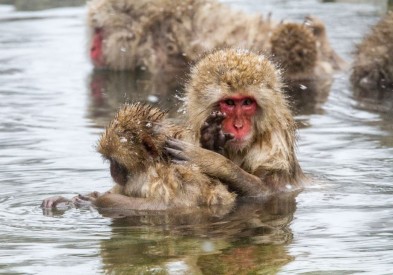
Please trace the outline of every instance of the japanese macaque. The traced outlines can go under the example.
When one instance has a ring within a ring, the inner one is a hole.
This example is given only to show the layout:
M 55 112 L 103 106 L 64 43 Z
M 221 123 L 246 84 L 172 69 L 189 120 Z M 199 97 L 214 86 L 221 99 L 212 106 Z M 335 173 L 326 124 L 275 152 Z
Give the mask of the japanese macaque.
M 187 72 L 189 63 L 193 64 L 206 52 L 224 48 L 245 48 L 253 51 L 270 53 L 279 55 L 279 60 L 288 67 L 288 75 L 313 77 L 315 73 L 329 75 L 336 69 L 340 69 L 342 60 L 332 50 L 328 41 L 324 25 L 319 19 L 308 17 L 305 28 L 302 24 L 282 25 L 271 20 L 270 16 L 263 17 L 258 14 L 250 14 L 236 10 L 227 5 L 214 0 L 94 0 L 89 3 L 88 21 L 91 34 L 90 51 L 90 56 L 95 67 L 116 70 L 136 70 L 141 69 L 149 71 L 154 74 L 164 71 Z M 293 54 L 304 54 L 301 58 L 296 60 L 293 65 L 288 66 L 292 61 Z M 303 69 L 300 73 L 296 70 L 299 66 Z M 290 45 L 289 56 L 285 53 Z M 273 34 L 274 40 L 269 39 Z M 310 54 L 309 60 L 306 54 Z
M 286 83 L 284 88 L 297 112 L 306 113 L 313 113 L 327 100 L 332 82 L 332 73 L 345 68 L 346 64 L 331 48 L 327 36 L 325 26 L 318 18 L 308 16 L 303 24 L 293 23 L 284 23 L 278 26 L 273 30 L 270 42 L 272 59 L 282 67 L 283 81 Z
M 229 46 L 236 46 L 251 47 L 257 49 L 263 49 L 265 44 L 268 40 L 270 30 L 273 26 L 269 20 L 265 20 L 259 15 L 251 16 L 235 10 L 215 0 L 142 0 L 138 1 L 132 0 L 94 0 L 89 3 L 88 22 L 91 34 L 90 51 L 90 56 L 95 68 L 107 68 L 115 70 L 134 70 L 140 68 L 153 72 L 168 70 L 184 69 L 188 67 L 188 63 L 197 60 L 201 53 L 218 47 Z M 247 31 L 252 26 L 254 31 Z
M 230 49 L 217 51 L 208 55 L 192 68 L 190 79 L 186 87 L 186 94 L 185 99 L 190 128 L 193 135 L 193 144 L 174 139 L 168 140 L 166 149 L 173 161 L 188 162 L 197 166 L 205 173 L 211 177 L 216 178 L 228 185 L 229 189 L 243 196 L 251 196 L 262 197 L 278 192 L 300 188 L 306 179 L 299 165 L 295 152 L 296 126 L 290 110 L 282 91 L 282 83 L 280 73 L 271 62 L 262 55 L 258 55 L 248 51 Z
M 290 78 L 290 80 L 323 78 L 335 71 L 345 68 L 346 63 L 336 54 L 330 46 L 327 36 L 325 26 L 322 21 L 315 17 L 307 16 L 305 20 L 304 24 L 294 23 L 284 23 L 276 27 L 273 31 L 270 41 L 271 52 L 275 61 L 282 66 L 285 78 Z
M 360 99 L 370 100 L 370 103 L 376 103 L 379 105 L 376 109 L 389 111 L 393 110 L 393 12 L 390 11 L 372 28 L 370 32 L 357 47 L 354 61 L 352 67 L 351 82 L 354 88 L 355 96 Z
M 182 127 L 172 124 L 165 119 L 166 114 L 157 108 L 137 103 L 138 104 L 126 105 L 121 108 L 104 132 L 99 141 L 97 150 L 110 162 L 110 173 L 115 183 L 114 187 L 109 191 L 103 194 L 95 193 L 85 196 L 79 196 L 74 199 L 75 204 L 85 201 L 89 201 L 96 207 L 102 209 L 161 210 L 218 205 L 231 205 L 235 199 L 235 194 L 228 191 L 227 187 L 222 184 L 216 179 L 211 178 L 202 173 L 197 166 L 188 166 L 173 164 L 164 156 L 164 149 L 165 142 L 169 137 L 180 139 L 184 138 L 185 132 Z M 50 198 L 43 202 L 43 207 L 52 207 L 56 205 L 56 201 L 65 201 L 55 196 L 54 200 Z

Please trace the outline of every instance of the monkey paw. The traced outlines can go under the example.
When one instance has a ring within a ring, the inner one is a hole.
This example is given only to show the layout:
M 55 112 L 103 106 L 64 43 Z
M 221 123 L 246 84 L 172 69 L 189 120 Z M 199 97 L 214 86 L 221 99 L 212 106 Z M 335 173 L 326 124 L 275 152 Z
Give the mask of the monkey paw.
M 232 134 L 227 134 L 222 131 L 221 124 L 226 117 L 226 114 L 218 111 L 215 111 L 210 114 L 202 126 L 200 131 L 201 135 L 200 142 L 202 148 L 213 151 L 219 153 L 223 153 L 223 149 L 227 141 L 228 141 L 234 138 Z
M 95 204 L 96 199 L 101 195 L 99 192 L 94 192 L 87 195 L 81 195 L 75 196 L 72 200 L 72 201 L 76 207 L 81 208 L 89 207 Z
M 50 197 L 43 200 L 40 207 L 45 209 L 52 208 L 57 208 L 62 209 L 72 207 L 73 205 L 72 201 L 68 199 L 61 196 L 52 196 L 54 197 Z
M 174 163 L 179 164 L 183 164 L 191 160 L 190 151 L 188 147 L 192 145 L 180 140 L 176 139 L 168 139 L 166 142 L 164 149 L 166 154 L 170 160 Z

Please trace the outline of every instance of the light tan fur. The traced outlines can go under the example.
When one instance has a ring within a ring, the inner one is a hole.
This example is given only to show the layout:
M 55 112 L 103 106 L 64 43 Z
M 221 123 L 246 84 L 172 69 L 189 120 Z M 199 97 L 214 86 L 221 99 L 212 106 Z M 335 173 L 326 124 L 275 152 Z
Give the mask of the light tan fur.
M 202 153 L 190 148 L 186 148 L 186 153 L 193 155 L 192 160 L 197 160 L 197 164 L 208 174 L 227 182 L 229 177 L 237 177 L 232 173 L 237 169 L 234 165 L 238 166 L 247 173 L 259 178 L 258 184 L 265 186 L 267 190 L 260 189 L 267 193 L 287 190 L 293 187 L 301 187 L 304 177 L 295 154 L 296 126 L 282 90 L 282 83 L 280 73 L 271 62 L 262 55 L 258 55 L 248 51 L 231 49 L 218 51 L 206 56 L 192 69 L 190 79 L 186 88 L 186 109 L 195 145 L 199 144 L 201 127 L 211 113 L 217 110 L 217 102 L 234 94 L 254 97 L 258 106 L 257 114 L 254 119 L 254 129 L 252 138 L 247 147 L 239 151 L 230 146 L 230 142 L 226 143 L 224 155 L 228 160 L 224 160 L 222 156 L 213 152 L 209 153 Z M 246 175 L 249 180 L 253 177 Z
M 183 129 L 167 121 L 164 112 L 150 106 L 138 104 L 124 105 L 106 129 L 99 141 L 98 150 L 104 158 L 116 162 L 127 169 L 127 182 L 123 185 L 117 184 L 106 194 L 96 200 L 95 204 L 99 207 L 106 208 L 116 207 L 138 209 L 163 209 L 218 205 L 231 205 L 235 199 L 235 195 L 229 192 L 226 187 L 216 180 L 204 175 L 196 165 L 188 166 L 173 164 L 166 159 L 163 153 L 165 142 L 169 137 L 182 139 L 185 133 Z M 122 201 L 118 206 L 118 201 L 107 199 L 113 194 L 123 195 Z M 132 202 L 135 198 L 144 199 L 142 204 Z

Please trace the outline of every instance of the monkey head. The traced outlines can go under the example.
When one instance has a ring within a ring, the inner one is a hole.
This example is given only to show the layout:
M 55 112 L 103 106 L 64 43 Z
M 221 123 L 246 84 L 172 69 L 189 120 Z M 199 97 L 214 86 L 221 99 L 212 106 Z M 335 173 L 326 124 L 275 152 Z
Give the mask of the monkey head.
M 128 178 L 136 174 L 145 172 L 148 166 L 162 159 L 162 152 L 166 136 L 161 129 L 166 113 L 154 107 L 145 104 L 135 103 L 136 104 L 125 105 L 121 108 L 104 132 L 98 142 L 97 149 L 105 159 L 109 160 L 111 175 L 116 183 L 123 185 L 127 182 Z M 176 136 L 173 132 L 168 134 Z
M 132 15 L 133 5 L 132 1 L 124 0 L 117 1 L 109 0 L 95 0 L 88 3 L 88 20 L 90 35 L 90 57 L 93 64 L 96 68 L 109 68 L 115 70 L 122 70 L 133 69 L 136 65 L 136 61 L 135 52 L 138 45 L 140 36 L 136 35 L 140 30 L 141 26 L 136 23 L 132 20 Z
M 88 19 L 90 43 L 90 58 L 95 68 L 105 68 L 113 70 L 134 70 L 139 69 L 153 73 L 162 70 L 184 70 L 187 66 L 187 61 L 182 48 L 178 40 L 188 41 L 186 27 L 178 23 L 190 20 L 191 14 L 189 3 L 194 4 L 192 0 L 185 1 L 153 0 L 143 0 L 139 1 L 129 0 L 93 0 L 88 3 Z
M 212 112 L 217 111 L 225 114 L 221 126 L 224 133 L 232 134 L 233 138 L 225 144 L 227 148 L 239 151 L 245 149 L 248 145 L 253 144 L 265 133 L 271 133 L 278 124 L 284 124 L 279 127 L 285 127 L 285 116 L 291 117 L 281 91 L 282 85 L 280 73 L 270 61 L 262 55 L 243 50 L 228 49 L 214 52 L 206 56 L 192 68 L 190 78 L 186 88 L 186 105 L 192 129 L 195 134 L 195 139 L 200 140 L 200 129 Z
M 292 23 L 285 23 L 277 27 L 273 32 L 270 40 L 271 44 L 271 50 L 274 60 L 278 62 L 283 68 L 286 75 L 296 74 L 301 73 L 312 74 L 317 61 L 317 41 L 311 30 L 302 24 Z

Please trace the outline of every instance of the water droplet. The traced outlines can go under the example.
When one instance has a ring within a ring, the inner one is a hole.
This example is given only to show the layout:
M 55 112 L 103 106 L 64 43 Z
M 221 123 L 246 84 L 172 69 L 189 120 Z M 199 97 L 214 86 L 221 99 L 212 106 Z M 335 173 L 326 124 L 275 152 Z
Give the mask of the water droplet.
M 147 98 L 148 101 L 154 103 L 158 102 L 159 100 L 159 98 L 157 96 L 153 95 L 149 95 Z
M 127 51 L 126 48 L 123 47 L 119 50 L 124 53 Z
M 302 84 L 300 84 L 300 89 L 302 90 L 306 90 L 307 88 L 308 87 Z

